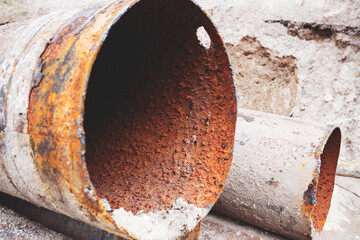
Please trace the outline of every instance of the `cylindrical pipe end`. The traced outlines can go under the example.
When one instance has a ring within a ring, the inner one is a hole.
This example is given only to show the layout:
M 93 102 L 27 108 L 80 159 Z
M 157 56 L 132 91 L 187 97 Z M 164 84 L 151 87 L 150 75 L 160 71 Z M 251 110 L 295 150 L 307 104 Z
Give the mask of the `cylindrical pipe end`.
M 311 200 L 315 203 L 311 212 L 311 218 L 313 227 L 316 232 L 321 232 L 324 226 L 330 207 L 331 201 L 334 185 L 336 170 L 340 149 L 341 139 L 341 133 L 340 129 L 336 126 L 330 133 L 321 153 L 320 158 L 321 163 L 320 164 L 319 176 L 317 182 L 315 185 L 315 199 Z M 307 198 L 306 193 L 304 195 L 305 199 Z

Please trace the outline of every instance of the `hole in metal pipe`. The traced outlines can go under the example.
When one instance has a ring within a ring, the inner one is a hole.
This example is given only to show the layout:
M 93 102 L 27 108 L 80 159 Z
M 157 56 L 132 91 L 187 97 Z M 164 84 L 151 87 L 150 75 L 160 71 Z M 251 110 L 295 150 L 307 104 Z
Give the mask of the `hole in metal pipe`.
M 202 26 L 198 28 L 196 34 L 200 44 L 207 50 L 209 50 L 211 46 L 211 41 L 210 37 L 207 32 L 203 26 Z
M 124 14 L 112 28 L 98 55 L 93 67 L 89 81 L 85 104 L 84 127 L 86 134 L 86 162 L 90 177 L 98 196 L 108 201 L 112 209 L 123 208 L 134 213 L 171 208 L 171 204 L 180 198 L 199 207 L 204 207 L 214 203 L 222 190 L 231 161 L 236 117 L 236 106 L 230 67 L 221 39 L 207 17 L 191 1 L 175 0 L 155 0 L 151 1 L 141 1 Z M 212 48 L 206 51 L 199 43 L 194 33 L 199 26 L 206 26 L 212 39 Z

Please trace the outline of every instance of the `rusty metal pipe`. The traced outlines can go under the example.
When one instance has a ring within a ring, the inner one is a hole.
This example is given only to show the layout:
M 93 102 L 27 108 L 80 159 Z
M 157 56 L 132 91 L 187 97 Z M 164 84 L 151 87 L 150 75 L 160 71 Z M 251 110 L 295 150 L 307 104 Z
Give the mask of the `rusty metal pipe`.
M 340 146 L 341 134 L 339 128 L 333 126 L 311 123 L 291 118 L 242 109 L 238 109 L 233 161 L 223 193 L 214 207 L 214 211 L 219 213 L 260 227 L 293 239 L 310 239 L 320 233 L 325 223 L 330 205 L 333 189 L 336 169 Z
M 143 239 L 173 239 L 186 236 L 208 212 L 222 191 L 231 162 L 236 118 L 236 100 L 230 65 L 222 41 L 213 25 L 201 9 L 189 0 L 127 0 L 114 2 L 107 5 L 92 5 L 85 8 L 53 13 L 39 18 L 0 26 L 0 99 L 0 190 L 38 205 L 70 216 L 126 238 Z M 197 36 L 200 28 L 203 36 Z

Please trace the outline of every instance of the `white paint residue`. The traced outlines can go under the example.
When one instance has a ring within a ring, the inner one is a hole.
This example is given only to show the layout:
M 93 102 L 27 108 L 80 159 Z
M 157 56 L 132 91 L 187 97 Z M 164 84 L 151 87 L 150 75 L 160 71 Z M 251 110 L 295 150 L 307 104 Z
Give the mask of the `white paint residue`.
M 108 201 L 106 200 L 108 199 L 100 199 L 100 202 L 104 207 L 106 211 L 111 211 L 111 207 Z
M 169 240 L 174 239 L 189 231 L 193 230 L 201 218 L 202 219 L 209 211 L 209 209 L 196 207 L 195 205 L 186 203 L 182 198 L 180 198 L 172 204 L 172 210 L 153 211 L 147 214 L 139 212 L 135 215 L 131 212 L 121 208 L 113 211 L 112 216 L 118 226 L 121 226 L 138 238 L 145 240 Z

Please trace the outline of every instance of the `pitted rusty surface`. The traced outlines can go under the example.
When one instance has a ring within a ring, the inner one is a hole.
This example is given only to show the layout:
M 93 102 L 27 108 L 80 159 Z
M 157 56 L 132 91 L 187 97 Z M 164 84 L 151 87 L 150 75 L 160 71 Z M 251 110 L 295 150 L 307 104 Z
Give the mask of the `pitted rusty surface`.
M 220 39 L 208 20 L 197 8 L 187 1 L 181 1 L 181 7 L 173 8 L 174 1 L 145 1 L 136 5 L 125 14 L 117 25 L 113 27 L 99 54 L 92 71 L 86 99 L 84 127 L 86 134 L 86 161 L 91 180 L 99 196 L 107 199 L 113 209 L 122 207 L 133 212 L 169 209 L 172 203 L 180 198 L 199 207 L 205 207 L 214 203 L 221 192 L 230 166 L 234 136 L 236 107 L 230 67 Z M 196 35 L 197 27 L 205 26 L 211 38 L 212 46 L 208 51 L 199 44 Z
M 316 149 L 314 157 L 320 161 L 320 165 L 319 170 L 316 170 L 314 179 L 312 181 L 309 185 L 307 190 L 304 194 L 304 203 L 302 210 L 307 216 L 311 216 L 314 228 L 317 232 L 321 232 L 325 223 L 330 207 L 333 190 L 338 157 L 340 148 L 341 134 L 339 129 L 335 127 Z
M 320 157 L 321 159 L 321 163 L 320 174 L 317 186 L 316 197 L 317 202 L 314 207 L 312 211 L 311 216 L 315 230 L 319 232 L 322 231 L 324 225 L 327 217 L 331 202 L 332 195 L 334 187 L 335 176 L 337 164 L 337 160 L 339 155 L 341 136 L 340 130 L 337 127 L 331 134 L 328 140 Z
M 117 227 L 114 221 L 100 204 L 89 179 L 84 158 L 85 151 L 84 132 L 82 126 L 85 93 L 89 74 L 94 61 L 109 27 L 129 5 L 134 5 L 135 1 L 129 0 L 113 4 L 104 9 L 96 15 L 93 13 L 99 9 L 86 9 L 64 24 L 62 28 L 47 46 L 39 62 L 40 71 L 34 78 L 35 87 L 31 90 L 28 117 L 28 130 L 34 158 L 37 165 L 42 182 L 47 186 L 48 196 L 56 204 L 63 214 L 94 224 L 103 229 L 126 236 L 130 235 L 121 226 Z
M 216 201 L 223 188 L 232 157 L 236 112 L 236 106 L 230 66 L 220 38 L 210 22 L 202 12 L 189 1 L 141 1 L 127 12 L 111 30 L 92 71 L 92 67 L 110 27 L 127 8 L 136 3 L 129 0 L 113 4 L 94 15 L 95 9 L 85 10 L 67 22 L 49 43 L 41 57 L 39 71 L 34 78 L 34 87 L 31 91 L 28 116 L 28 128 L 33 156 L 41 179 L 53 201 L 63 213 L 123 236 L 133 236 L 120 226 L 116 225 L 110 215 L 99 202 L 99 198 L 107 198 L 113 208 L 123 207 L 133 212 L 168 209 L 174 201 L 181 197 L 186 201 L 200 207 L 207 207 Z M 205 50 L 196 39 L 196 29 L 203 25 L 211 37 L 212 43 L 210 50 Z M 86 87 L 91 76 L 88 93 Z
M 72 117 L 77 120 L 75 107 L 70 107 L 66 102 L 68 101 L 75 105 L 77 97 L 73 88 L 72 94 L 65 97 L 70 92 L 67 76 L 72 69 L 73 65 L 68 65 L 69 61 L 80 61 L 80 59 L 75 57 L 75 49 L 73 45 L 78 38 L 78 32 L 86 18 L 78 17 L 64 27 L 47 47 L 41 58 L 42 65 L 41 80 L 38 86 L 31 91 L 29 107 L 28 122 L 29 122 L 28 129 L 31 139 L 32 147 L 37 160 L 36 163 L 42 171 L 42 181 L 53 186 L 49 190 L 51 195 L 58 201 L 65 202 L 64 198 L 66 194 L 66 185 L 61 185 L 64 180 L 69 182 L 73 179 L 72 170 L 68 167 L 82 169 L 81 162 L 71 161 L 77 159 L 82 156 L 78 153 L 81 147 L 81 143 L 75 139 L 75 121 L 72 125 L 66 124 L 67 117 Z

